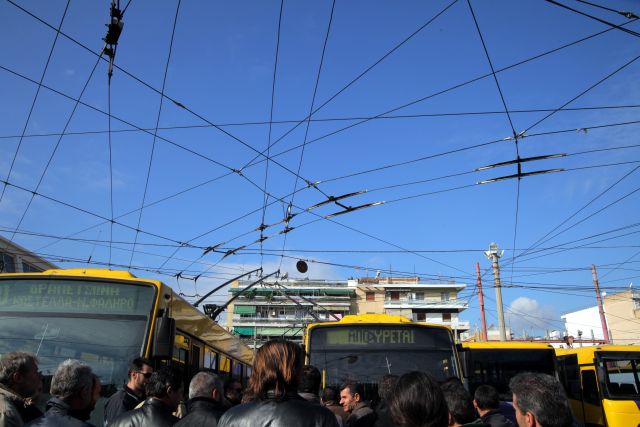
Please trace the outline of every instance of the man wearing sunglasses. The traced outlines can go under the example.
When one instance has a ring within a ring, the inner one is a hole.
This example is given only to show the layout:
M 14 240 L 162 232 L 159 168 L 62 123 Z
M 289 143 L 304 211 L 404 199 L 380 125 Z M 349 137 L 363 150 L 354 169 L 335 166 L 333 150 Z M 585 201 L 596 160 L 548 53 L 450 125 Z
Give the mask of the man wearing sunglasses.
M 133 360 L 129 368 L 128 375 L 128 383 L 119 390 L 108 399 L 105 405 L 104 418 L 104 427 L 108 426 L 113 420 L 123 413 L 132 410 L 145 399 L 145 386 L 154 371 L 149 360 L 145 358 L 140 357 Z

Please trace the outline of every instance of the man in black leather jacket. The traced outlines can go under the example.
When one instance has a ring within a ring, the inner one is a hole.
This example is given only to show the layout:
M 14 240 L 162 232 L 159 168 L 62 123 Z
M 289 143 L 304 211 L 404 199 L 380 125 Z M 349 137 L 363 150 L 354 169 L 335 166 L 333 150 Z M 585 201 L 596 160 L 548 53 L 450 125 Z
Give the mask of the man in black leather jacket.
M 153 373 L 146 385 L 146 393 L 148 398 L 140 408 L 124 413 L 117 417 L 113 422 L 108 425 L 111 427 L 169 427 L 174 425 L 179 420 L 172 413 L 176 411 L 183 395 L 183 384 L 180 372 L 174 367 L 166 366 Z
M 200 427 L 202 426 L 213 427 L 217 426 L 218 421 L 226 409 L 222 401 L 224 392 L 224 383 L 216 374 L 209 372 L 198 372 L 192 379 L 189 386 L 188 414 L 177 423 L 174 427 Z
M 105 404 L 104 419 L 104 425 L 106 426 L 117 417 L 123 413 L 134 409 L 145 400 L 145 386 L 153 371 L 150 361 L 146 358 L 138 357 L 131 362 L 128 373 L 128 381 L 126 385 L 111 396 Z

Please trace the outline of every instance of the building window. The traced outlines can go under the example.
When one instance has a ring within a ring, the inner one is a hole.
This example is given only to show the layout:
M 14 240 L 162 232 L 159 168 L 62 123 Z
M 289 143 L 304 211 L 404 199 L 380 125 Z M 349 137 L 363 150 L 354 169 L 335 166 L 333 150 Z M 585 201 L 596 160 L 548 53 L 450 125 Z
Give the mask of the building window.
M 24 262 L 23 261 L 22 266 L 23 272 L 27 273 L 34 272 L 40 272 L 43 270 L 38 268 L 28 263 Z
M 398 291 L 391 291 L 390 293 L 390 297 L 391 301 L 399 301 L 400 297 L 400 292 Z
M 366 291 L 366 301 L 375 301 L 375 292 L 368 291 L 367 293 Z
M 413 300 L 417 300 L 421 301 L 424 300 L 424 292 L 415 292 L 411 294 L 412 301 Z
M 640 310 L 640 292 L 634 291 L 632 293 L 632 297 L 634 305 L 634 309 L 636 310 Z
M 0 252 L 0 272 L 5 273 L 15 273 L 15 266 L 14 259 L 11 255 L 4 253 Z
M 450 299 L 450 293 L 448 292 L 444 292 L 442 293 L 441 294 L 441 301 L 449 301 Z
M 418 321 L 426 321 L 426 313 L 422 312 L 423 313 L 415 313 L 415 320 Z
M 450 322 L 451 320 L 451 313 L 442 313 L 442 318 L 443 322 Z

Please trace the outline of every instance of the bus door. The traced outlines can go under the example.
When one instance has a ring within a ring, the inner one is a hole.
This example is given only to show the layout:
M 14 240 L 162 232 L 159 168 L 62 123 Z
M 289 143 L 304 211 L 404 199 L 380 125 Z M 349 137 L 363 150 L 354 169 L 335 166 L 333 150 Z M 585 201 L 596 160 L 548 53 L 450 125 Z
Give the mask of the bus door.
M 602 403 L 602 399 L 593 365 L 582 366 L 580 371 L 581 377 L 582 402 L 583 406 L 584 421 L 586 425 L 591 425 L 604 426 L 605 424 Z

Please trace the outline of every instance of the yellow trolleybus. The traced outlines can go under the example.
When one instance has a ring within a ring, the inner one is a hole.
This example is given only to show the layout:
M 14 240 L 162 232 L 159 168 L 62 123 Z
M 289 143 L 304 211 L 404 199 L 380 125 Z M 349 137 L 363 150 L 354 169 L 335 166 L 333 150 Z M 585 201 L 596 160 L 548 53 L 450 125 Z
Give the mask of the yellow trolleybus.
M 558 361 L 558 372 L 569 398 L 573 415 L 586 426 L 629 427 L 640 427 L 640 346 L 600 345 L 596 346 L 556 350 Z
M 58 364 L 68 358 L 75 358 L 89 364 L 101 379 L 103 399 L 109 396 L 126 381 L 129 362 L 136 357 L 144 356 L 152 359 L 156 366 L 171 363 L 182 368 L 186 381 L 200 369 L 210 369 L 226 377 L 233 376 L 244 380 L 250 374 L 254 351 L 179 296 L 168 286 L 159 281 L 136 278 L 128 272 L 90 269 L 72 269 L 68 270 L 50 270 L 40 273 L 0 274 L 0 354 L 15 351 L 27 351 L 35 353 L 47 382 Z M 103 400 L 97 404 L 92 418 L 94 425 L 102 425 Z
M 463 369 L 464 380 L 472 396 L 477 387 L 484 384 L 491 385 L 497 389 L 502 401 L 511 401 L 512 397 L 509 388 L 509 382 L 512 377 L 521 372 L 538 372 L 556 376 L 556 361 L 554 349 L 550 344 L 542 343 L 508 341 L 504 342 L 467 342 L 458 345 L 458 351 Z
M 332 386 L 339 387 L 343 382 L 354 381 L 362 384 L 366 399 L 376 399 L 378 383 L 385 374 L 401 375 L 407 372 L 418 370 L 431 373 L 438 380 L 461 375 L 451 330 L 447 326 L 412 322 L 405 317 L 381 314 L 346 315 L 339 321 L 312 324 L 308 326 L 305 339 L 308 363 L 318 368 L 322 374 L 323 386 Z

